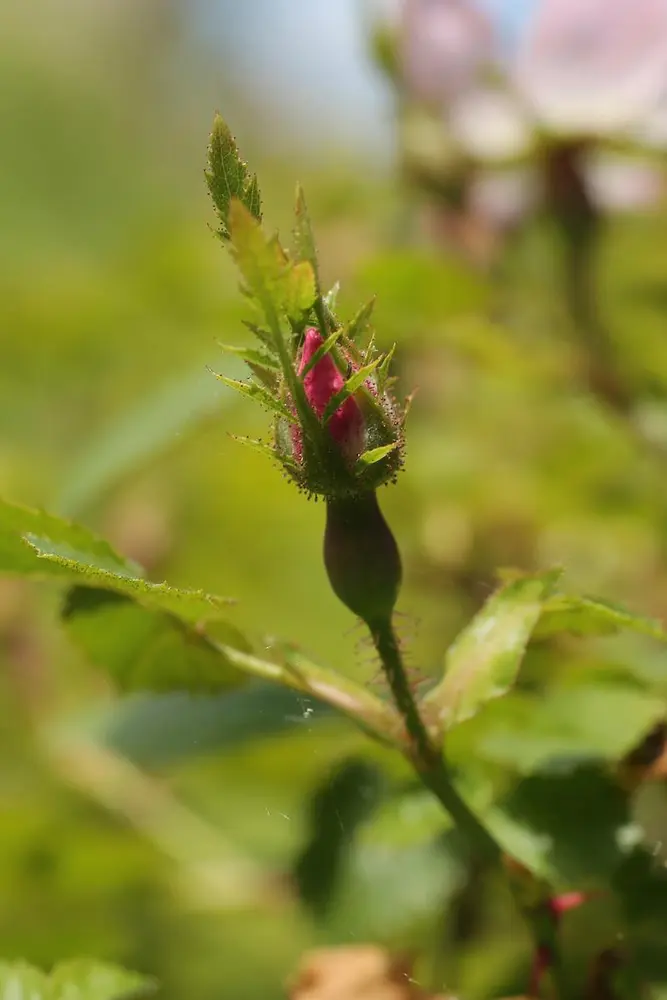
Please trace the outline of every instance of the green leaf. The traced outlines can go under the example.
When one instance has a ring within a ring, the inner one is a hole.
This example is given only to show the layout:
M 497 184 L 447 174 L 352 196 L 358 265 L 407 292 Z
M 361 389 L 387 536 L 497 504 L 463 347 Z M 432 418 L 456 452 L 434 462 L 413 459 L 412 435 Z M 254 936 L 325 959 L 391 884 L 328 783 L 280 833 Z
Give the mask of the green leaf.
M 622 864 L 641 832 L 632 826 L 627 797 L 611 775 L 597 765 L 586 764 L 563 773 L 546 771 L 525 778 L 500 802 L 490 807 L 483 816 L 486 826 L 507 853 L 556 887 L 586 889 L 606 884 Z
M 255 382 L 231 379 L 218 373 L 214 373 L 217 379 L 227 386 L 259 403 L 267 409 L 276 413 L 283 418 L 293 423 L 298 423 L 296 416 L 289 408 L 266 387 Z
M 380 356 L 372 362 L 357 370 L 345 383 L 341 390 L 333 396 L 327 405 L 322 417 L 322 423 L 326 424 L 342 404 L 361 387 L 368 378 L 382 362 L 382 356 Z
M 285 311 L 290 320 L 296 324 L 300 324 L 313 305 L 317 294 L 314 274 L 311 264 L 307 261 L 302 261 L 290 266 L 287 273 L 284 306 Z
M 79 960 L 60 963 L 48 975 L 34 967 L 22 962 L 0 962 L 0 996 L 5 1000 L 127 1000 L 154 992 L 157 984 L 150 978 L 113 965 L 89 960 Z
M 184 620 L 194 622 L 217 618 L 229 607 L 230 600 L 200 591 L 185 590 L 147 581 L 140 576 L 141 568 L 117 554 L 108 543 L 83 527 L 41 511 L 10 504 L 0 500 L 0 572 L 74 581 L 93 587 L 102 587 L 132 596 L 148 607 L 171 612 Z
M 86 586 L 112 590 L 132 597 L 149 608 L 159 609 L 178 616 L 182 620 L 195 623 L 219 618 L 230 606 L 230 599 L 212 595 L 200 590 L 194 591 L 172 587 L 166 583 L 157 584 L 143 579 L 129 572 L 113 571 L 91 563 L 89 553 L 76 553 L 74 557 L 68 545 L 54 544 L 51 540 L 27 534 L 26 539 L 38 558 L 51 568 L 55 575 L 62 575 L 77 579 Z
M 205 176 L 220 222 L 220 235 L 225 239 L 230 239 L 230 206 L 233 199 L 238 199 L 255 219 L 261 220 L 261 199 L 256 175 L 250 173 L 246 164 L 241 158 L 235 141 L 227 125 L 219 114 L 216 114 L 210 138 Z
M 138 405 L 130 405 L 106 427 L 93 433 L 81 454 L 63 476 L 65 485 L 55 505 L 58 512 L 67 516 L 77 515 L 93 506 L 111 490 L 153 459 L 181 445 L 186 438 L 219 413 L 234 397 L 217 384 L 203 362 L 185 374 L 147 392 Z M 239 365 L 238 374 L 243 372 Z
M 70 636 L 92 663 L 109 674 L 119 689 L 124 692 L 144 691 L 159 692 L 185 691 L 192 693 L 211 693 L 237 686 L 244 677 L 231 663 L 219 646 L 208 637 L 175 616 L 143 607 L 128 597 L 108 590 L 76 587 L 70 590 L 62 614 L 62 620 Z M 248 649 L 247 643 L 228 625 L 224 636 L 228 645 L 238 645 L 244 650 Z
M 531 636 L 540 618 L 545 601 L 550 597 L 560 574 L 555 570 L 511 581 L 494 594 L 455 641 L 447 653 L 444 679 L 422 699 L 424 708 L 430 715 L 435 711 L 438 723 L 444 731 L 475 715 L 481 706 L 491 699 L 503 696 L 514 684 Z
M 303 190 L 301 186 L 297 185 L 295 213 L 294 245 L 296 260 L 308 262 L 313 278 L 316 295 L 320 294 L 320 288 L 317 249 L 310 219 Z
M 73 575 L 72 570 L 66 566 L 47 562 L 40 558 L 42 550 L 57 549 L 66 553 L 71 558 L 122 577 L 138 576 L 139 568 L 118 555 L 106 541 L 83 527 L 40 510 L 27 508 L 0 500 L 0 572 L 47 577 L 57 575 L 64 577 Z
M 66 720 L 67 730 L 85 731 L 92 739 L 143 768 L 161 767 L 190 757 L 231 750 L 286 732 L 315 727 L 332 718 L 332 709 L 323 702 L 275 684 L 251 682 L 241 688 L 204 698 L 178 692 L 157 695 L 137 694 L 83 715 L 79 714 Z
M 376 298 L 374 295 L 370 300 L 363 305 L 347 326 L 346 334 L 351 341 L 358 342 L 369 328 L 370 320 L 376 304 Z
M 362 465 L 366 467 L 376 463 L 380 461 L 394 450 L 398 445 L 398 441 L 387 445 L 378 447 L 367 451 L 361 454 L 357 460 Z
M 660 622 L 634 614 L 621 606 L 595 598 L 586 596 L 556 595 L 545 603 L 542 617 L 535 632 L 540 636 L 547 636 L 563 632 L 571 632 L 577 635 L 603 635 L 612 634 L 621 630 L 630 630 L 661 641 L 667 641 L 667 634 Z
M 576 766 L 583 759 L 605 760 L 611 763 L 618 762 L 637 745 L 665 715 L 664 699 L 649 694 L 633 686 L 607 683 L 582 684 L 554 687 L 536 696 L 522 695 L 504 723 L 487 725 L 475 745 L 475 756 L 529 774 L 554 763 L 563 768 Z

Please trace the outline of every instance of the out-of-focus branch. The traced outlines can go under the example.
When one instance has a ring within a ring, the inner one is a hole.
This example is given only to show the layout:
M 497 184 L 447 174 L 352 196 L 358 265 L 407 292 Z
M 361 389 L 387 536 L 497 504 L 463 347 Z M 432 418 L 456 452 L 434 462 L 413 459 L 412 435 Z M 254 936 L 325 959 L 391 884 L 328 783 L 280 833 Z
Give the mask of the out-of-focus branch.
M 222 910 L 281 907 L 290 902 L 287 887 L 275 873 L 265 870 L 241 852 L 216 829 L 186 807 L 155 779 L 147 776 L 128 761 L 89 741 L 78 739 L 50 738 L 42 743 L 49 764 L 61 779 L 133 827 L 176 866 L 176 883 L 179 891 L 194 908 Z

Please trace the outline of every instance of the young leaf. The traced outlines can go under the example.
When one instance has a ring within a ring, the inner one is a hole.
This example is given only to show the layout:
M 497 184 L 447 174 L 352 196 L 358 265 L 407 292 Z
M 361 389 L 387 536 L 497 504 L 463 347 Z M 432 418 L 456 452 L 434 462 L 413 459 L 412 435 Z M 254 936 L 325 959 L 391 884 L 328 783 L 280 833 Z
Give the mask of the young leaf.
M 310 262 L 302 261 L 288 267 L 285 286 L 284 309 L 289 319 L 297 325 L 303 322 L 305 316 L 310 310 L 316 298 L 316 291 L 315 276 Z
M 205 176 L 220 222 L 219 235 L 226 240 L 230 238 L 229 216 L 232 199 L 238 199 L 255 219 L 261 220 L 261 199 L 256 175 L 250 174 L 247 165 L 241 158 L 235 141 L 227 125 L 218 113 L 216 114 L 210 138 Z
M 510 582 L 497 591 L 455 641 L 447 653 L 444 679 L 422 699 L 424 709 L 436 713 L 438 722 L 444 731 L 475 715 L 481 706 L 489 700 L 504 695 L 514 684 L 530 638 L 540 618 L 546 600 L 550 597 L 559 575 L 558 571 L 550 571 Z
M 62 613 L 62 620 L 70 636 L 95 666 L 106 671 L 121 691 L 213 693 L 238 686 L 243 680 L 243 674 L 235 668 L 217 645 L 198 630 L 173 615 L 143 607 L 131 598 L 109 590 L 75 587 L 69 591 Z M 237 645 L 244 651 L 248 650 L 247 642 L 230 626 L 224 626 L 224 636 L 228 645 Z

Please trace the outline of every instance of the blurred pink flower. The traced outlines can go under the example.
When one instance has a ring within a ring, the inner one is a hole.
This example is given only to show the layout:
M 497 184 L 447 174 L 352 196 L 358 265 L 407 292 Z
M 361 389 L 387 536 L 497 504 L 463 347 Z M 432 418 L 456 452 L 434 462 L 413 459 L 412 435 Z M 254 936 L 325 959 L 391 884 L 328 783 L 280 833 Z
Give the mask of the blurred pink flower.
M 646 115 L 657 102 L 667 82 L 667 3 L 663 0 L 540 0 L 528 26 L 516 57 L 514 76 L 518 91 L 543 126 L 558 133 L 593 136 L 623 130 Z
M 452 104 L 446 116 L 447 127 L 452 138 L 466 155 L 477 161 L 485 163 L 507 163 L 521 159 L 529 153 L 533 143 L 533 130 L 531 120 L 514 96 L 502 89 L 478 86 L 466 90 Z
M 467 88 L 477 76 L 481 68 L 493 59 L 495 45 L 493 29 L 487 17 L 468 0 L 405 0 L 401 38 L 401 61 L 404 80 L 411 95 L 425 102 L 439 105 L 446 104 L 451 97 Z
M 327 425 L 333 439 L 337 442 L 346 458 L 352 461 L 357 458 L 363 449 L 364 429 L 364 421 L 362 413 L 354 397 L 350 395 L 332 415 Z M 318 416 L 322 417 L 331 399 L 343 388 L 344 379 L 330 354 L 326 353 L 306 374 L 303 379 L 305 393 L 309 403 Z M 318 330 L 314 328 L 307 328 L 299 360 L 297 372 L 300 376 L 324 341 Z M 303 458 L 303 441 L 301 426 L 293 426 L 292 437 L 295 456 L 300 462 Z
M 657 165 L 626 156 L 600 151 L 589 156 L 584 162 L 583 169 L 586 185 L 592 201 L 600 211 L 610 212 L 640 211 L 656 204 L 664 189 L 664 173 Z

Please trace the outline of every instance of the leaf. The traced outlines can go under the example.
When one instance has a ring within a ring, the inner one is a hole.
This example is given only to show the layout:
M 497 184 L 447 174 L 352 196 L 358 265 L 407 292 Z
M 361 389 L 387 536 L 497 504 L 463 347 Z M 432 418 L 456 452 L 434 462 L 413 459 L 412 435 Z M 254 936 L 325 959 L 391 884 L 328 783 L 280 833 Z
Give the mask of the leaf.
M 612 634 L 621 630 L 630 630 L 664 642 L 667 641 L 667 634 L 659 621 L 636 615 L 619 605 L 588 596 L 556 595 L 545 603 L 542 617 L 536 630 L 536 635 L 543 637 L 567 631 L 579 635 L 603 635 Z
M 506 852 L 533 872 L 559 888 L 574 887 L 584 890 L 606 884 L 625 860 L 641 832 L 631 822 L 627 797 L 610 774 L 597 765 L 587 763 L 564 773 L 544 771 L 524 779 L 500 802 L 490 807 L 483 816 L 484 823 Z
M 292 423 L 298 423 L 297 418 L 291 410 L 265 386 L 252 381 L 242 381 L 228 378 L 218 373 L 214 373 L 217 379 L 227 386 L 259 403 L 266 408 Z
M 439 723 L 446 730 L 475 715 L 481 706 L 491 699 L 503 696 L 514 684 L 531 636 L 541 616 L 544 603 L 550 596 L 560 574 L 555 570 L 510 581 L 493 595 L 455 641 L 447 653 L 444 679 L 423 698 L 423 708 L 429 712 L 436 711 Z
M 110 964 L 85 960 L 66 962 L 56 965 L 49 975 L 23 962 L 0 962 L 0 996 L 5 1000 L 124 1000 L 141 996 L 154 992 L 157 983 L 150 978 Z
M 69 591 L 62 613 L 62 619 L 68 633 L 93 664 L 108 673 L 121 691 L 210 693 L 236 686 L 243 681 L 243 676 L 211 639 L 172 615 L 147 609 L 126 596 L 106 590 L 76 587 Z M 248 650 L 247 643 L 231 627 L 227 627 L 226 638 L 228 644 Z
M 360 464 L 367 467 L 380 461 L 398 447 L 398 441 L 393 443 L 375 448 L 362 453 L 357 460 Z
M 68 729 L 84 729 L 98 743 L 144 768 L 161 767 L 190 757 L 229 750 L 285 732 L 315 727 L 332 718 L 331 708 L 323 702 L 275 684 L 252 682 L 241 688 L 204 698 L 181 692 L 172 692 L 160 695 L 136 694 L 88 716 L 79 715 L 67 720 Z
M 61 575 L 80 580 L 85 586 L 112 590 L 132 597 L 148 607 L 169 612 L 188 622 L 199 622 L 218 618 L 232 603 L 229 599 L 199 591 L 184 590 L 170 586 L 166 583 L 159 584 L 144 580 L 124 568 L 114 571 L 90 562 L 94 556 L 89 553 L 74 552 L 68 545 L 54 544 L 50 539 L 28 534 L 26 540 L 45 566 L 49 566 L 57 577 Z
M 311 223 L 302 186 L 297 185 L 295 213 L 295 222 L 294 237 L 295 255 L 297 260 L 308 262 L 313 276 L 315 291 L 316 295 L 320 294 L 320 288 L 317 250 Z
M 366 332 L 369 326 L 370 320 L 376 304 L 376 298 L 374 295 L 369 301 L 364 304 L 350 322 L 347 327 L 346 334 L 350 340 L 357 342 Z
M 310 262 L 302 261 L 288 267 L 286 278 L 284 302 L 284 309 L 289 319 L 296 325 L 300 324 L 313 305 L 317 294 L 315 276 Z
M 71 576 L 73 571 L 63 565 L 51 564 L 40 559 L 40 549 L 37 541 L 42 540 L 45 550 L 58 548 L 70 557 L 111 573 L 125 577 L 138 576 L 139 568 L 117 554 L 107 542 L 83 527 L 40 510 L 32 509 L 0 500 L 0 572 L 47 577 L 52 576 Z
M 65 484 L 55 505 L 58 512 L 68 516 L 75 515 L 93 506 L 111 490 L 149 461 L 180 445 L 188 434 L 193 433 L 222 409 L 234 397 L 216 383 L 202 362 L 186 374 L 148 391 L 138 404 L 128 406 L 106 427 L 93 432 L 81 455 L 77 457 L 63 478 Z
M 315 791 L 309 804 L 308 840 L 294 865 L 293 872 L 300 898 L 317 915 L 321 916 L 327 909 L 337 883 L 342 863 L 358 827 L 370 814 L 381 796 L 385 781 L 378 767 L 361 759 L 352 758 L 339 763 Z
M 250 173 L 246 164 L 241 158 L 235 141 L 227 125 L 219 114 L 216 114 L 211 132 L 207 158 L 208 166 L 205 172 L 206 181 L 220 221 L 220 236 L 225 239 L 230 239 L 230 206 L 233 199 L 238 199 L 255 219 L 261 220 L 261 199 L 256 175 Z
M 523 696 L 505 723 L 487 725 L 475 747 L 476 756 L 514 769 L 527 775 L 551 764 L 560 768 L 575 767 L 584 759 L 606 760 L 611 763 L 618 762 L 637 745 L 665 715 L 664 699 L 653 696 L 633 686 L 603 683 L 552 687 L 538 696 Z

